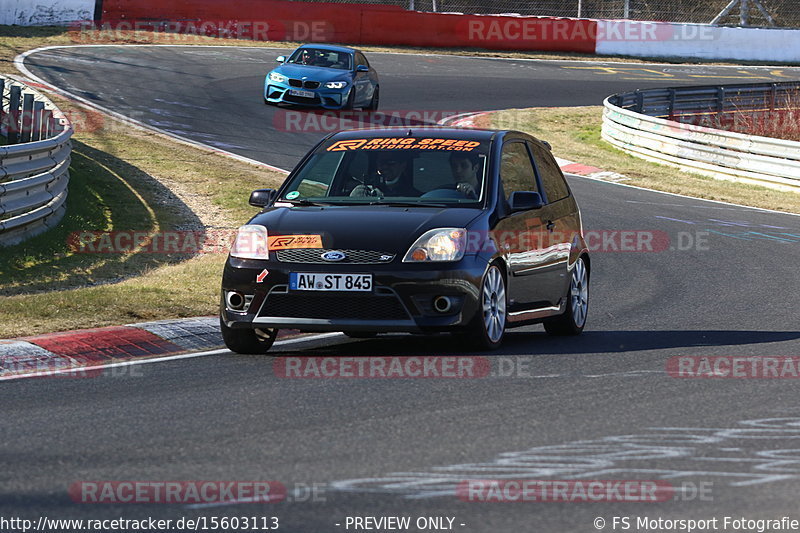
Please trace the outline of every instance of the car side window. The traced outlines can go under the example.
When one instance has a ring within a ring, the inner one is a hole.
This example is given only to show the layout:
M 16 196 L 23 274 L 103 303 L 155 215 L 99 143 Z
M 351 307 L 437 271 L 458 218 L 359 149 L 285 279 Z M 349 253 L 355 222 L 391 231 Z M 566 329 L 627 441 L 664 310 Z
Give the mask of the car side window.
M 508 200 L 513 192 L 518 191 L 538 191 L 534 168 L 527 149 L 525 143 L 521 141 L 512 141 L 504 145 L 502 149 L 500 171 L 500 176 L 506 198 Z
M 337 171 L 342 161 L 343 153 L 319 153 L 313 155 L 314 160 L 314 164 L 308 164 L 301 170 L 300 179 L 293 191 L 286 191 L 287 194 L 296 191 L 300 197 L 304 198 L 309 197 L 324 197 L 330 195 L 331 182 Z
M 534 158 L 541 182 L 549 203 L 552 203 L 565 198 L 569 196 L 569 190 L 562 173 L 551 153 L 545 148 L 535 143 L 528 143 Z
M 358 52 L 357 52 L 355 56 L 356 65 L 355 66 L 361 65 L 365 65 L 369 68 L 369 64 L 366 58 L 362 53 Z

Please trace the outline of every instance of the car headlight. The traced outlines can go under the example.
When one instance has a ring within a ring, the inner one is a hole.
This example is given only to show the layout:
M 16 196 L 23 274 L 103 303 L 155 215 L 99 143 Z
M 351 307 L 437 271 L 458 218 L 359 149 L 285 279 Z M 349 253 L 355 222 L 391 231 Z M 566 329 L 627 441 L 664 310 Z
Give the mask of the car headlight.
M 268 233 L 266 227 L 259 225 L 243 225 L 238 230 L 237 235 L 231 248 L 230 255 L 234 257 L 246 259 L 269 259 L 268 240 Z
M 329 89 L 341 89 L 347 86 L 347 82 L 345 81 L 332 81 L 325 83 L 325 87 Z
M 282 83 L 286 81 L 287 79 L 286 77 L 282 75 L 275 72 L 270 72 L 268 78 L 269 76 L 269 80 L 278 83 Z
M 403 262 L 432 262 L 459 261 L 465 255 L 467 240 L 467 230 L 462 228 L 441 228 L 427 231 L 411 246 L 403 258 Z

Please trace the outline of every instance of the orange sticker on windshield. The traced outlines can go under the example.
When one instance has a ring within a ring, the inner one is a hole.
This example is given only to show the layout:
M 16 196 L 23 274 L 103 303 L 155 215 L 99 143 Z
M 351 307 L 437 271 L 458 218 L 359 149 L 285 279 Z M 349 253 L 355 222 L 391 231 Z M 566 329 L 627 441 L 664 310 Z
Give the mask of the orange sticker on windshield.
M 482 144 L 478 141 L 472 141 L 460 139 L 426 138 L 421 139 L 408 137 L 398 138 L 385 137 L 387 138 L 355 139 L 337 141 L 327 148 L 327 151 L 368 150 L 435 150 L 458 151 L 471 151 Z
M 302 248 L 322 248 L 322 240 L 321 235 L 286 235 L 282 236 L 268 236 L 268 244 L 269 250 L 297 249 Z

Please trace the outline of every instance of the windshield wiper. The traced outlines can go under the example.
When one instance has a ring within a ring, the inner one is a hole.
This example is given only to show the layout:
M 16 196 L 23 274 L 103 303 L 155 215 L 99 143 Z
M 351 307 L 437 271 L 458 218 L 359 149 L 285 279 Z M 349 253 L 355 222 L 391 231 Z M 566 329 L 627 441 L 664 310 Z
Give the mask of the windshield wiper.
M 295 200 L 281 199 L 276 202 L 282 202 L 289 203 L 295 206 L 327 206 L 331 205 L 330 203 L 314 201 L 306 199 Z
M 367 205 L 383 205 L 399 207 L 450 207 L 454 204 L 437 203 L 429 202 L 395 201 L 373 201 L 366 204 Z

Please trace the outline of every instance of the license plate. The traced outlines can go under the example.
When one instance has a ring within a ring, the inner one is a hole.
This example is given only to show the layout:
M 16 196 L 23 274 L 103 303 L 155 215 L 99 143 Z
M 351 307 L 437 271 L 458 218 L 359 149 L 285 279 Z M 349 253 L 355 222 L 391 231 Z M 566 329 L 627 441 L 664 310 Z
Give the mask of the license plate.
M 325 291 L 371 292 L 373 287 L 372 280 L 372 274 L 344 274 L 322 273 L 290 273 L 289 280 L 289 290 Z
M 313 92 L 309 91 L 294 89 L 289 89 L 289 94 L 293 96 L 303 97 L 308 98 L 314 98 L 315 94 Z

